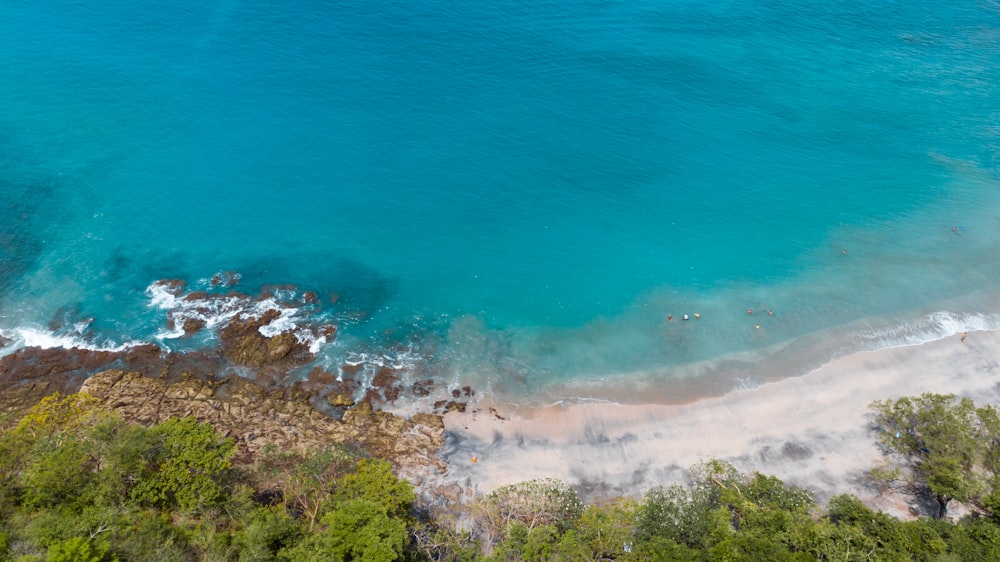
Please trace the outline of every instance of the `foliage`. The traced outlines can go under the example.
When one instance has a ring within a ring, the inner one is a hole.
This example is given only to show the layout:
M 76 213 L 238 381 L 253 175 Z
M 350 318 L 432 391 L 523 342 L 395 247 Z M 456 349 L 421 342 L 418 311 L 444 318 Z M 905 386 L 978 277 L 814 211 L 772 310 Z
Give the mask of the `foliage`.
M 62 440 L 55 437 L 48 437 L 39 441 L 30 452 L 30 461 L 21 472 L 21 485 L 24 491 L 23 501 L 30 507 L 49 507 L 61 504 L 74 502 L 93 479 L 94 475 L 93 459 L 89 456 L 84 443 L 74 440 Z
M 245 528 L 237 532 L 234 541 L 237 545 L 238 557 L 239 562 L 262 562 L 274 560 L 281 550 L 292 547 L 300 540 L 303 534 L 297 522 L 282 510 L 266 507 L 255 509 L 248 519 Z
M 875 401 L 870 407 L 874 415 L 874 423 L 879 430 L 878 441 L 887 453 L 892 455 L 891 465 L 878 467 L 870 473 L 871 478 L 885 486 L 901 488 L 916 494 L 929 494 L 939 503 L 935 517 L 944 518 L 951 500 L 991 506 L 992 485 L 999 459 L 1000 420 L 992 407 L 977 409 L 971 399 L 927 393 L 917 397 L 906 397 L 895 400 Z
M 96 542 L 91 539 L 83 537 L 75 537 L 56 543 L 49 547 L 46 562 L 117 562 L 118 558 L 109 553 L 109 545 L 105 542 Z
M 145 458 L 146 466 L 131 492 L 133 499 L 158 507 L 175 506 L 183 510 L 195 510 L 220 502 L 224 495 L 224 491 L 219 481 L 222 473 L 230 468 L 230 459 L 236 450 L 232 439 L 219 437 L 211 425 L 197 422 L 193 417 L 164 421 L 150 430 L 150 436 L 154 441 L 155 445 Z
M 403 519 L 407 518 L 415 497 L 413 489 L 409 482 L 399 479 L 393 474 L 391 463 L 382 459 L 363 459 L 357 463 L 357 470 L 344 476 L 339 480 L 335 497 L 342 502 L 354 500 L 365 500 L 376 504 L 389 516 Z
M 571 544 L 579 543 L 587 554 L 587 559 L 595 560 L 622 559 L 627 555 L 633 544 L 636 514 L 638 505 L 636 501 L 625 498 L 616 498 L 610 501 L 588 505 L 576 521 L 571 531 L 572 535 L 563 539 L 565 549 Z
M 87 394 L 79 394 L 63 395 L 55 393 L 38 402 L 19 422 L 11 433 L 35 439 L 58 432 L 65 436 L 78 435 L 80 431 L 93 426 L 100 420 L 110 415 L 99 408 L 98 400 Z
M 341 504 L 321 519 L 325 529 L 311 535 L 296 547 L 281 552 L 284 558 L 297 561 L 334 562 L 351 561 L 390 562 L 401 559 L 408 535 L 406 526 L 400 520 L 390 517 L 381 505 L 366 499 L 354 499 Z
M 411 529 L 411 534 L 414 540 L 417 552 L 429 559 L 441 562 L 458 562 L 477 560 L 481 551 L 481 544 L 467 531 L 461 530 L 454 514 L 444 512 L 417 522 Z
M 556 479 L 549 478 L 528 481 L 502 486 L 482 498 L 476 503 L 475 512 L 480 531 L 488 547 L 504 539 L 515 525 L 521 527 L 528 533 L 539 526 L 550 525 L 561 531 L 569 527 L 583 511 L 584 506 L 575 490 L 566 483 Z
M 234 444 L 193 419 L 178 419 L 145 428 L 93 410 L 86 399 L 56 396 L 0 435 L 0 560 L 86 560 L 231 561 L 354 560 L 434 562 L 561 560 L 599 561 L 806 560 L 1000 560 L 1000 520 L 997 516 L 1000 416 L 992 406 L 977 408 L 955 398 L 926 396 L 878 404 L 886 422 L 907 419 L 913 440 L 890 434 L 902 444 L 918 441 L 922 445 L 911 465 L 900 452 L 883 473 L 938 491 L 970 490 L 966 500 L 983 509 L 955 522 L 931 518 L 903 521 L 872 509 L 853 496 L 836 496 L 821 510 L 807 492 L 765 474 L 745 474 L 723 461 L 709 461 L 690 468 L 687 485 L 653 488 L 641 501 L 620 498 L 585 506 L 571 486 L 558 480 L 534 480 L 501 487 L 467 505 L 448 505 L 432 515 L 414 508 L 414 488 L 394 475 L 388 461 L 359 458 L 344 448 L 268 454 L 253 466 L 230 467 Z
M 278 494 L 288 508 L 303 515 L 308 522 L 308 530 L 313 530 L 320 517 L 326 510 L 332 500 L 337 479 L 347 473 L 357 462 L 357 458 L 345 449 L 337 447 L 330 447 L 312 451 L 278 451 L 267 449 L 258 465 L 258 470 L 264 489 L 273 494 Z

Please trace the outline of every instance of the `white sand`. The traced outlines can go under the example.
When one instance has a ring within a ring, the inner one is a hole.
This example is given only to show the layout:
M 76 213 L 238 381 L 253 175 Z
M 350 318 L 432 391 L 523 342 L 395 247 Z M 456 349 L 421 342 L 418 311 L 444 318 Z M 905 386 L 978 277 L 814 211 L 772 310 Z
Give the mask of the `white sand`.
M 732 462 L 740 471 L 766 473 L 811 490 L 821 502 L 839 493 L 852 493 L 890 512 L 905 515 L 908 507 L 897 498 L 876 498 L 861 477 L 881 456 L 869 426 L 868 405 L 875 400 L 932 392 L 969 396 L 979 403 L 1000 401 L 1000 332 L 973 332 L 963 345 L 958 335 L 922 345 L 863 353 L 837 360 L 809 374 L 686 404 L 628 406 L 587 404 L 520 412 L 499 412 L 509 419 L 501 420 L 484 408 L 476 413 L 448 414 L 445 421 L 449 436 L 444 452 L 449 468 L 442 481 L 461 485 L 467 495 L 483 493 L 503 484 L 541 477 L 555 477 L 571 483 L 588 499 L 621 495 L 639 496 L 653 486 L 683 482 L 685 468 L 712 457 Z

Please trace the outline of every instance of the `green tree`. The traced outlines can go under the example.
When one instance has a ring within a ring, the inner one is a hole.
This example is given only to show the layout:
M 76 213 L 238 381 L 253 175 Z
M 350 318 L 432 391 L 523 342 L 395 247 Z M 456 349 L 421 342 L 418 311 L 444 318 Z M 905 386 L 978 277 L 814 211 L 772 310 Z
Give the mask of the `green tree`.
M 474 512 L 480 532 L 488 551 L 495 544 L 503 540 L 514 525 L 522 526 L 529 534 L 534 528 L 544 525 L 551 525 L 561 533 L 570 527 L 583 511 L 584 505 L 575 490 L 566 483 L 556 479 L 548 478 L 501 486 L 476 502 Z
M 984 495 L 988 497 L 995 454 L 989 447 L 996 436 L 987 435 L 992 420 L 987 419 L 991 410 L 977 410 L 972 400 L 965 398 L 958 400 L 955 396 L 927 393 L 917 397 L 906 397 L 895 400 L 876 401 L 869 406 L 874 414 L 874 422 L 879 430 L 877 440 L 891 456 L 888 462 L 871 470 L 870 477 L 877 482 L 912 494 L 928 494 L 936 500 L 938 507 L 934 517 L 943 518 L 947 515 L 948 504 L 954 499 L 964 503 L 975 502 Z
M 306 518 L 308 531 L 312 531 L 329 506 L 336 488 L 338 479 L 342 477 L 351 469 L 356 467 L 358 459 L 344 448 L 338 447 L 331 447 L 310 451 L 277 451 L 271 448 L 266 449 L 263 456 L 257 465 L 259 476 L 265 489 L 279 493 L 286 507 Z
M 33 488 L 28 500 L 34 503 L 50 503 L 64 497 L 71 485 L 62 485 L 51 493 L 35 486 L 45 481 L 57 483 L 61 477 L 68 477 L 76 485 L 86 478 L 82 470 L 74 470 L 70 457 L 77 457 L 82 448 L 74 447 L 72 451 L 61 451 L 63 444 L 80 441 L 87 430 L 111 415 L 99 410 L 96 399 L 84 394 L 63 395 L 56 393 L 44 398 L 22 417 L 14 427 L 4 432 L 0 439 L 0 515 L 9 514 L 22 499 L 24 477 L 29 479 L 28 485 Z M 59 462 L 57 467 L 40 466 L 36 464 L 40 457 L 47 457 Z M 27 466 L 35 464 L 32 473 L 27 476 L 24 472 Z
M 881 512 L 875 512 L 853 495 L 840 495 L 832 498 L 828 504 L 828 520 L 842 530 L 853 529 L 860 532 L 863 538 L 849 532 L 840 533 L 845 537 L 854 537 L 854 543 L 859 551 L 866 551 L 879 560 L 909 560 L 908 553 L 912 551 L 911 543 L 902 522 Z
M 238 532 L 235 540 L 239 549 L 238 558 L 239 562 L 268 562 L 273 561 L 282 549 L 292 547 L 301 539 L 302 534 L 296 521 L 285 514 L 283 510 L 263 507 L 257 509 L 252 512 L 244 528 Z
M 122 506 L 129 502 L 133 489 L 137 483 L 143 480 L 162 447 L 161 438 L 149 429 L 141 426 L 129 424 L 116 418 L 106 420 L 96 425 L 88 434 L 88 453 L 92 458 L 97 470 L 94 479 L 93 501 L 98 504 L 112 506 Z
M 171 419 L 148 430 L 156 445 L 149 451 L 146 460 L 146 468 L 131 491 L 132 497 L 142 502 L 161 507 L 175 506 L 190 511 L 220 502 L 225 497 L 225 491 L 220 483 L 221 475 L 231 467 L 230 460 L 236 449 L 232 439 L 218 436 L 211 425 L 197 422 L 193 417 Z
M 392 471 L 392 466 L 388 461 L 381 459 L 363 459 L 358 462 L 356 471 L 345 475 L 338 480 L 335 497 L 338 501 L 365 500 L 379 505 L 389 516 L 401 519 L 407 519 L 415 497 L 412 486 L 408 481 L 397 478 Z
M 600 560 L 619 560 L 625 558 L 631 549 L 635 539 L 634 535 L 636 514 L 639 505 L 634 501 L 624 498 L 617 498 L 607 502 L 588 505 L 574 523 L 571 536 L 564 536 L 562 542 L 571 542 L 584 545 L 588 557 L 577 559 Z
M 76 440 L 64 440 L 57 434 L 40 440 L 32 449 L 30 460 L 21 472 L 21 484 L 23 491 L 23 501 L 30 507 L 48 507 L 63 503 L 79 504 L 86 501 L 87 489 L 94 477 L 94 461 L 88 454 L 84 443 Z
M 482 546 L 469 532 L 460 529 L 454 513 L 438 513 L 419 521 L 410 529 L 415 542 L 416 549 L 428 559 L 440 562 L 466 562 L 480 559 Z
M 97 542 L 91 539 L 83 537 L 75 537 L 56 543 L 49 547 L 47 555 L 46 562 L 117 562 L 118 558 L 109 553 L 109 545 L 105 542 Z
M 689 486 L 675 485 L 653 488 L 646 495 L 638 514 L 638 531 L 643 541 L 648 541 L 653 537 L 660 537 L 694 548 L 704 547 L 717 524 L 717 518 L 712 512 L 733 501 L 723 501 L 723 496 L 733 496 L 739 488 L 740 476 L 733 466 L 721 461 L 711 461 L 696 466 L 689 470 Z
M 311 562 L 392 562 L 401 559 L 408 536 L 406 525 L 398 519 L 390 517 L 381 505 L 366 499 L 353 499 L 338 505 L 320 520 L 325 529 L 314 533 L 294 547 L 282 551 L 281 556 L 288 560 Z

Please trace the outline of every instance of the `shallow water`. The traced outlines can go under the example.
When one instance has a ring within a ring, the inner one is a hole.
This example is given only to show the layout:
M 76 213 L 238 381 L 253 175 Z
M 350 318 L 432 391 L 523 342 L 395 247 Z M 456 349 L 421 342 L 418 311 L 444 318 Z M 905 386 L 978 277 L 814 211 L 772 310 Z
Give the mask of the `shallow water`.
M 158 279 L 179 278 L 198 290 L 217 272 L 238 271 L 241 290 L 252 293 L 269 284 L 288 284 L 320 295 L 319 315 L 340 322 L 339 339 L 321 350 L 320 363 L 334 369 L 345 361 L 389 361 L 518 401 L 592 397 L 621 399 L 632 383 L 655 389 L 655 400 L 755 384 L 772 377 L 798 374 L 851 351 L 931 340 L 968 329 L 999 327 L 997 249 L 1000 12 L 990 2 L 962 5 L 831 2 L 788 3 L 606 2 L 337 3 L 291 2 L 276 6 L 234 1 L 202 5 L 53 2 L 9 7 L 0 30 L 0 224 L 0 326 L 19 342 L 29 333 L 112 347 L 136 339 L 182 348 L 148 289 Z

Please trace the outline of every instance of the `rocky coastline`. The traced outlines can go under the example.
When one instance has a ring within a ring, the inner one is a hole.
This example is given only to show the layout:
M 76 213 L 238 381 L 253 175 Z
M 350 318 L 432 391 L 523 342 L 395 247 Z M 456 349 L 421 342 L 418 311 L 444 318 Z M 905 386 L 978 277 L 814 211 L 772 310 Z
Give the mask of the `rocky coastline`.
M 9 424 L 49 394 L 82 392 L 94 396 L 102 406 L 137 424 L 152 425 L 173 417 L 190 416 L 213 425 L 218 432 L 233 438 L 238 448 L 237 462 L 252 462 L 269 446 L 281 450 L 317 448 L 331 444 L 354 445 L 371 455 L 391 461 L 398 474 L 418 486 L 433 486 L 448 467 L 440 455 L 445 433 L 442 413 L 463 410 L 474 392 L 471 388 L 441 389 L 430 377 L 412 382 L 389 366 L 375 366 L 375 376 L 362 378 L 362 365 L 344 364 L 334 374 L 320 367 L 308 367 L 315 357 L 306 339 L 295 333 L 276 329 L 273 323 L 283 316 L 283 310 L 267 309 L 262 312 L 234 314 L 225 323 L 211 328 L 195 314 L 176 319 L 188 337 L 208 328 L 216 331 L 218 346 L 178 353 L 147 342 L 121 351 L 63 348 L 22 347 L 0 358 L 0 418 Z M 163 286 L 194 307 L 215 310 L 234 299 L 245 300 L 247 310 L 271 296 L 268 292 L 254 297 L 238 294 L 183 293 L 184 283 L 164 280 Z M 434 402 L 434 410 L 402 417 L 382 409 L 410 396 L 443 398 Z M 336 335 L 336 325 L 305 326 L 304 328 L 330 342 Z M 306 292 L 298 301 L 306 306 L 315 297 Z

